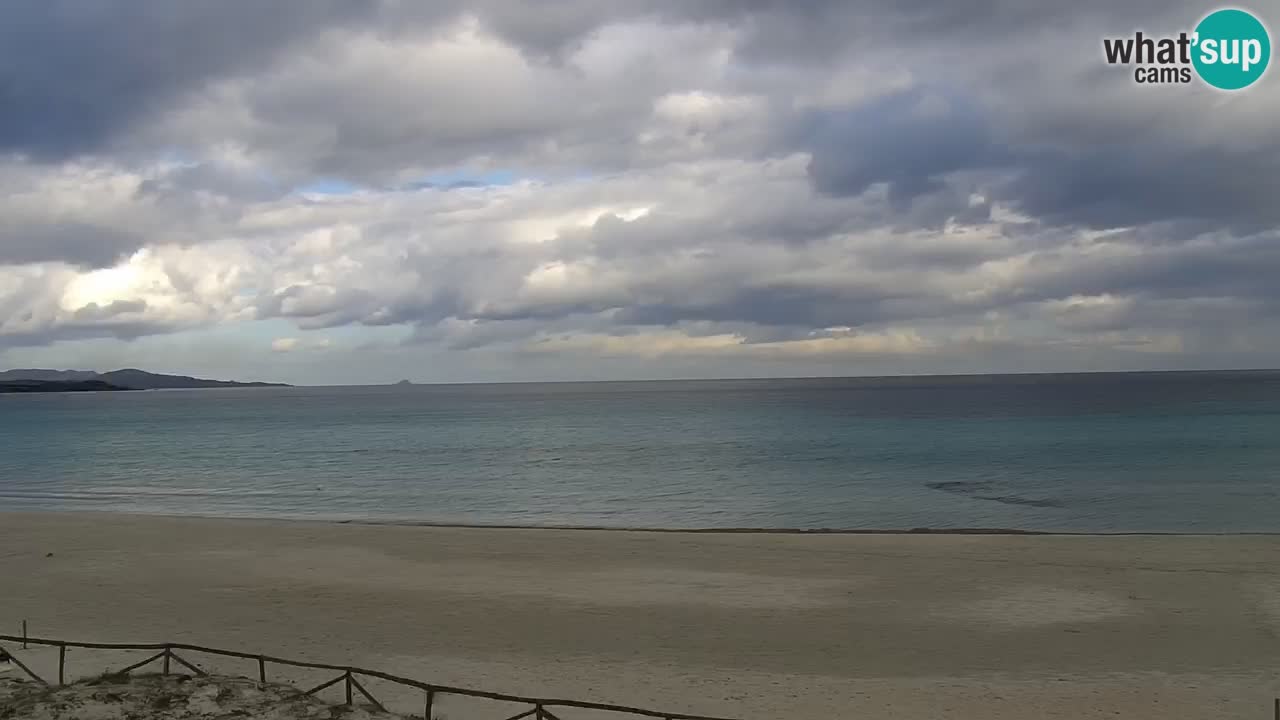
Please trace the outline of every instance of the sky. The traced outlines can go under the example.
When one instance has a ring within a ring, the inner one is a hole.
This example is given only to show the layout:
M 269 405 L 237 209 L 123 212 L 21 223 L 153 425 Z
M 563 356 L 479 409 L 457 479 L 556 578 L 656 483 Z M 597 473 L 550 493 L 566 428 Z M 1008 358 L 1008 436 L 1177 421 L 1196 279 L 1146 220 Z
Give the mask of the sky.
M 474 0 L 190 0 L 43 0 L 0 8 L 0 366 L 107 370 L 122 367 L 235 379 L 320 384 L 843 375 L 1280 367 L 1280 81 L 1274 68 L 1248 90 L 1224 93 L 1200 84 L 1143 86 L 1103 59 L 1102 38 L 1189 29 L 1214 6 L 1171 0 L 1028 2 L 1021 0 L 550 0 L 542 4 Z M 1244 3 L 1266 22 L 1280 22 L 1280 5 Z

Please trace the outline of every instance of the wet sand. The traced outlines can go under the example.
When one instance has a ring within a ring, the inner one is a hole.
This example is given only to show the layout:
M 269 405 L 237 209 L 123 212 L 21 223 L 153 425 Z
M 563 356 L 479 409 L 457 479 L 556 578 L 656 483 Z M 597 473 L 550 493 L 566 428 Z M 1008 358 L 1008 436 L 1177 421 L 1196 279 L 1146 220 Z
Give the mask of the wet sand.
M 1280 691 L 1280 536 L 1136 536 L 688 533 L 417 527 L 81 514 L 0 514 L 0 632 L 16 632 L 25 617 L 33 635 L 93 641 L 178 641 L 380 669 L 433 682 L 518 694 L 565 697 L 743 718 L 1091 718 L 1270 718 L 1272 700 Z

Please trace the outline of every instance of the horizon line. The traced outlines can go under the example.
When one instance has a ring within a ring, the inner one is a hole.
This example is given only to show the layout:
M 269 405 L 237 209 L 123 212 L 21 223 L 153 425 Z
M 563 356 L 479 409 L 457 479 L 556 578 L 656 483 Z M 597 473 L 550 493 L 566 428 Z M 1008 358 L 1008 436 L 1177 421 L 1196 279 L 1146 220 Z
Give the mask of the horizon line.
M 164 375 L 247 385 L 260 384 L 273 387 L 320 388 L 356 387 L 387 387 L 400 386 L 406 382 L 411 386 L 527 385 L 566 384 L 717 382 L 812 380 L 881 380 L 953 378 L 1016 377 L 1118 375 L 1241 374 L 1280 373 L 1280 367 L 1214 368 L 1121 370 L 1018 371 L 1000 372 L 916 373 L 861 375 L 795 375 L 651 378 L 630 378 L 563 380 L 487 380 L 419 381 L 405 379 L 386 382 L 323 383 L 296 383 L 272 380 L 230 380 L 189 375 L 184 372 L 159 372 L 132 367 L 103 371 L 50 368 L 16 367 L 0 370 L 0 373 L 22 370 L 46 370 L 58 372 L 89 372 L 100 375 L 127 370 L 137 371 L 155 375 Z M 265 389 L 260 388 L 175 388 L 180 389 Z
M 1248 368 L 1204 368 L 1182 369 L 1037 371 L 937 373 L 905 373 L 893 375 L 817 375 L 748 376 L 608 379 L 586 380 L 510 380 L 408 381 L 411 386 L 496 385 L 570 384 L 689 382 L 717 382 L 791 380 L 819 380 L 848 379 L 852 380 L 903 379 L 1045 376 L 1168 374 L 1251 373 L 1280 373 L 1280 367 L 1252 367 Z M 292 387 L 384 387 L 401 385 L 401 380 L 387 382 L 369 383 L 332 383 L 304 384 L 286 383 Z

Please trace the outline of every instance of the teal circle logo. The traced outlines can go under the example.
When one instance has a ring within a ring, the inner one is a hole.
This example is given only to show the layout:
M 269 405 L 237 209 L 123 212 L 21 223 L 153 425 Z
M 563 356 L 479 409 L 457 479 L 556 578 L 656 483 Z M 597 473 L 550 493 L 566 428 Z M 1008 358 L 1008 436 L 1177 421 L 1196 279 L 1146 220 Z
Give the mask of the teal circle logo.
M 1224 90 L 1237 90 L 1250 86 L 1262 76 L 1269 63 L 1271 47 L 1267 30 L 1260 20 L 1248 12 L 1237 9 L 1221 9 L 1207 15 L 1195 28 L 1193 58 L 1193 64 L 1200 77 L 1211 86 Z

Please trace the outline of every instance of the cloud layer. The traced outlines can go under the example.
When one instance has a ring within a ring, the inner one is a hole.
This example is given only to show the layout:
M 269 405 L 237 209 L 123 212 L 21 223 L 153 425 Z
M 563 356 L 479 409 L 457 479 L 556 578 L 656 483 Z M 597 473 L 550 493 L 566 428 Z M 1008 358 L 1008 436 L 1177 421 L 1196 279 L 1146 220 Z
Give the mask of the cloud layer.
M 1101 60 L 1101 37 L 1189 28 L 1206 10 L 1184 2 L 1028 6 L 988 0 L 907 2 L 554 2 L 535 12 L 510 2 L 298 2 L 84 3 L 56 0 L 0 10 L 0 360 L 71 366 L 124 358 L 160 368 L 188 361 L 183 346 L 203 336 L 258 349 L 235 374 L 287 376 L 291 380 L 510 379 L 584 376 L 851 373 L 1275 365 L 1280 357 L 1280 207 L 1272 198 L 1280 168 L 1280 99 L 1273 71 L 1251 90 L 1231 95 L 1196 86 L 1141 87 Z

